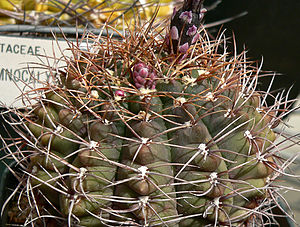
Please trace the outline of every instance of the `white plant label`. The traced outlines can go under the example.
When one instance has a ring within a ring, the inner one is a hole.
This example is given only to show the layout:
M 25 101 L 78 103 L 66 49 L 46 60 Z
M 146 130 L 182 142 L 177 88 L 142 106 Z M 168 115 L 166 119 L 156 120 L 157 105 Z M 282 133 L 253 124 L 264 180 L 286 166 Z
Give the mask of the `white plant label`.
M 21 94 L 31 89 L 42 87 L 43 84 L 49 82 L 52 77 L 48 67 L 52 67 L 56 68 L 65 65 L 63 56 L 70 56 L 71 52 L 67 50 L 69 44 L 65 41 L 58 41 L 51 39 L 28 38 L 7 36 L 0 36 L 0 103 L 10 107 L 20 107 L 24 105 L 21 98 Z

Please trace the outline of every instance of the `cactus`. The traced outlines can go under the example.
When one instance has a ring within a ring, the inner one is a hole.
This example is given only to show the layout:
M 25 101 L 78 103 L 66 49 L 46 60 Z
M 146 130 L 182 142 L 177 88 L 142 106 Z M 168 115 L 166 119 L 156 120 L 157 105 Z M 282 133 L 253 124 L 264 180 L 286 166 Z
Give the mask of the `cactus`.
M 101 0 L 0 0 L 0 24 L 22 24 L 54 26 L 57 25 L 67 27 L 71 27 L 76 25 L 82 28 L 100 28 L 105 22 L 112 26 L 116 26 L 120 29 L 129 25 L 131 26 L 135 25 L 131 21 L 133 17 L 138 21 L 149 20 L 155 14 L 157 14 L 157 18 L 163 19 L 170 15 L 172 11 L 173 2 L 170 0 L 153 0 L 141 1 L 125 0 L 121 1 Z M 155 7 L 160 6 L 157 12 Z M 138 15 L 138 17 L 134 17 L 134 15 Z
M 18 175 L 20 181 L 18 198 L 28 202 L 27 213 L 24 225 L 50 226 L 55 224 L 59 226 L 172 226 L 176 227 L 195 226 L 243 226 L 275 222 L 270 210 L 280 196 L 276 181 L 284 172 L 289 162 L 280 158 L 280 150 L 275 129 L 292 103 L 285 98 L 283 93 L 275 96 L 257 89 L 258 78 L 262 75 L 255 63 L 247 60 L 245 53 L 232 56 L 226 51 L 227 38 L 222 34 L 215 40 L 210 40 L 205 29 L 200 23 L 205 11 L 202 6 L 203 1 L 185 1 L 183 8 L 174 13 L 167 36 L 151 23 L 137 29 L 118 40 L 107 37 L 95 37 L 94 47 L 89 50 L 73 49 L 74 56 L 68 60 L 65 69 L 53 69 L 52 75 L 55 82 L 47 84 L 41 89 L 33 90 L 25 95 L 28 99 L 32 93 L 37 97 L 23 110 L 10 109 L 9 113 L 15 114 L 17 118 L 8 118 L 21 137 L 14 139 L 15 153 L 7 146 L 8 155 L 17 160 L 22 173 Z M 267 96 L 275 97 L 274 105 L 267 106 L 265 102 Z

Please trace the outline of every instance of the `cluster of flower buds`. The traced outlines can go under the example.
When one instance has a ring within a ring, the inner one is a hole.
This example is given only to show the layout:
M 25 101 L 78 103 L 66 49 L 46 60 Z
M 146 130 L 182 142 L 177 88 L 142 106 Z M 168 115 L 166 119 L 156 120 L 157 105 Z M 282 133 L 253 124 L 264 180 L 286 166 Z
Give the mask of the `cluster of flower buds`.
M 200 37 L 199 33 L 197 32 L 199 28 L 204 15 L 207 11 L 203 6 L 204 0 L 188 0 L 184 2 L 183 6 L 179 11 L 174 10 L 172 17 L 170 31 L 169 35 L 169 39 L 171 39 L 171 44 L 170 48 L 172 52 L 177 53 L 181 53 L 185 54 L 191 45 L 195 43 Z
M 155 89 L 156 83 L 156 78 L 157 76 L 155 71 L 149 66 L 142 62 L 135 64 L 133 68 L 133 79 L 135 87 L 139 89 L 142 88 Z

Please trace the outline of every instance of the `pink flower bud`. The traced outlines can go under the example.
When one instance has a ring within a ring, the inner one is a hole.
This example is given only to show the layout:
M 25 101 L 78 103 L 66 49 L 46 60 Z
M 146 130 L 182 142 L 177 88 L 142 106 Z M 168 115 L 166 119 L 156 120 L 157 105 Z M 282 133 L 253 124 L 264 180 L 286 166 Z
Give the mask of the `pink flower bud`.
M 199 15 L 199 20 L 202 20 L 204 16 L 207 11 L 207 9 L 206 8 L 202 8 Z
M 185 11 L 181 13 L 179 17 L 181 19 L 185 22 L 187 23 L 191 23 L 192 21 L 192 11 Z
M 138 71 L 137 72 L 141 70 L 141 69 L 146 67 L 147 66 L 143 63 L 141 62 L 137 64 L 134 66 L 134 71 Z
M 140 76 L 136 76 L 138 77 L 135 77 L 135 81 L 143 85 L 144 83 L 145 85 L 145 81 L 146 82 L 144 78 Z
M 122 90 L 117 90 L 115 93 L 116 96 L 119 96 L 124 97 L 125 96 L 125 92 Z
M 147 68 L 143 68 L 139 70 L 139 76 L 144 77 L 142 78 L 146 78 L 148 75 L 148 69 Z
M 194 36 L 195 35 L 197 31 L 197 27 L 194 25 L 193 25 L 190 27 L 189 28 L 186 34 L 186 35 L 190 36 Z
M 205 14 L 207 11 L 207 9 L 206 8 L 202 8 L 200 12 L 201 13 Z
M 178 40 L 179 39 L 178 30 L 176 26 L 172 26 L 171 31 L 170 29 L 171 38 L 174 40 Z
M 143 87 L 144 86 L 138 83 L 135 83 L 136 88 L 138 88 L 138 89 Z
M 156 76 L 156 74 L 155 73 L 151 73 L 150 75 L 150 79 L 153 80 L 155 80 Z
M 191 44 L 193 44 L 198 41 L 200 37 L 199 33 L 195 33 L 197 34 L 193 37 Z
M 139 89 L 140 88 L 144 87 L 145 88 L 150 88 L 154 87 L 154 89 L 156 84 L 155 77 L 156 79 L 156 74 L 154 70 L 149 66 L 143 63 L 137 63 L 133 68 L 133 72 L 132 77 L 133 75 L 133 80 L 135 87 Z
M 189 45 L 187 41 L 186 43 L 180 46 L 179 47 L 179 52 L 182 53 L 186 53 L 189 48 Z

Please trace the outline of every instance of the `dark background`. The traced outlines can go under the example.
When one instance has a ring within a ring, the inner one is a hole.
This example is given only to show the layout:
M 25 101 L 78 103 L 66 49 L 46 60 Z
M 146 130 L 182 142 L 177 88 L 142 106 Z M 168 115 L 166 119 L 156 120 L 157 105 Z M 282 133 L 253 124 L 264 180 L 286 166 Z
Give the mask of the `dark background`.
M 287 89 L 294 84 L 290 97 L 295 98 L 300 92 L 300 4 L 300 0 L 223 0 L 215 9 L 208 12 L 205 18 L 205 23 L 209 23 L 215 21 L 231 17 L 247 11 L 247 15 L 236 19 L 222 26 L 227 29 L 227 36 L 232 36 L 232 31 L 237 41 L 238 51 L 242 52 L 244 45 L 249 52 L 247 56 L 252 60 L 261 60 L 262 56 L 264 60 L 263 69 L 268 70 L 275 71 L 284 75 L 277 77 L 272 90 L 283 88 Z M 262 80 L 261 89 L 265 90 L 269 83 L 270 78 Z M 209 5 L 217 1 L 215 0 L 206 0 L 204 5 Z M 219 27 L 214 30 L 218 31 Z

